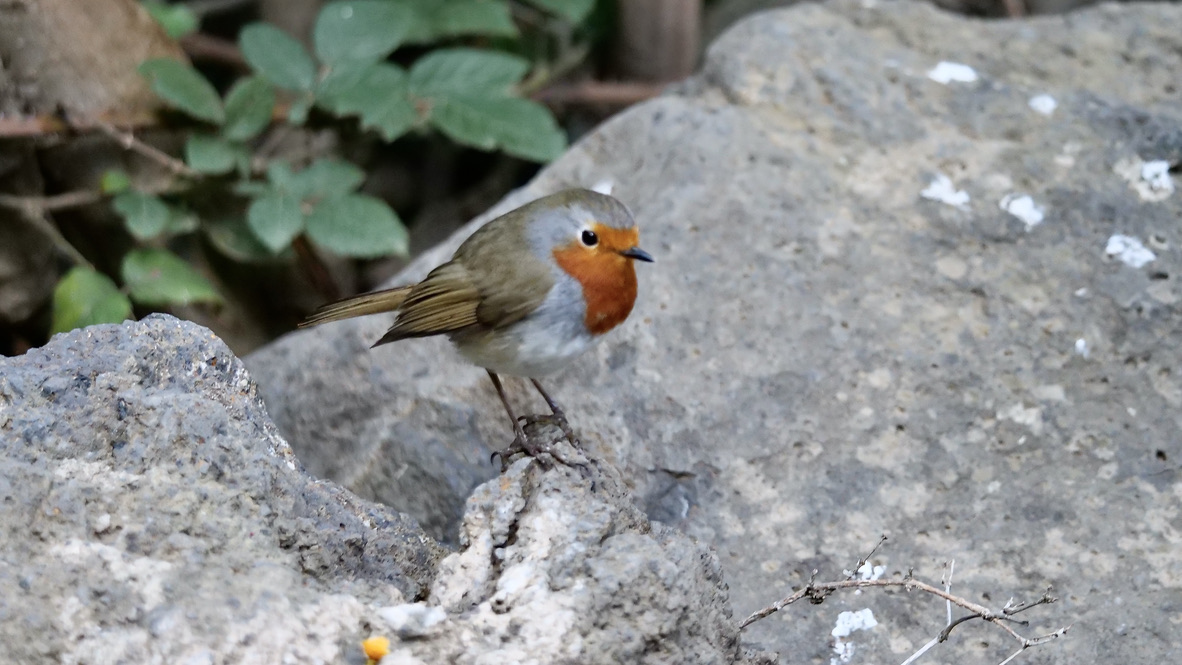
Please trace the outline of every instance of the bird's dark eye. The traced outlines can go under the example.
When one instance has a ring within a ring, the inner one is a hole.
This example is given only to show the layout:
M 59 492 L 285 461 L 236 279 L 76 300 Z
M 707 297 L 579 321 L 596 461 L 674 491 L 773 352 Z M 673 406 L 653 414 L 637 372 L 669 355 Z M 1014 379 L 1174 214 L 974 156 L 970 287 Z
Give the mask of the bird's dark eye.
M 595 247 L 598 243 L 598 238 L 596 233 L 590 230 L 583 230 L 581 234 L 581 242 L 588 247 Z

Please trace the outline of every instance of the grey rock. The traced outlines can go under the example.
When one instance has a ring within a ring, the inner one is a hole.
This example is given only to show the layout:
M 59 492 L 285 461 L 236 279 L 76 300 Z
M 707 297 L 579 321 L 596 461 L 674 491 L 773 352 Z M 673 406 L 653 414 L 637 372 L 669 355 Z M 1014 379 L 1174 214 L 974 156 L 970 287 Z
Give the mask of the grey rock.
M 378 612 L 388 626 L 408 639 L 394 642 L 391 663 L 561 663 L 730 663 L 743 661 L 718 560 L 709 550 L 671 527 L 649 522 L 634 505 L 617 472 L 607 465 L 589 467 L 586 473 L 564 467 L 546 470 L 529 460 L 519 460 L 499 480 L 481 485 L 469 500 L 460 533 L 462 549 L 443 560 L 428 600 L 435 618 L 407 632 L 407 624 L 432 614 L 420 604 L 394 607 Z
M 413 600 L 426 594 L 443 551 L 408 518 L 306 474 L 271 422 L 244 365 L 209 330 L 161 314 L 137 323 L 97 326 L 55 337 L 49 344 L 20 357 L 0 359 L 0 634 L 4 663 L 333 662 L 358 650 L 363 618 L 395 599 Z
M 1104 5 L 1067 16 L 991 23 L 955 17 L 919 3 L 846 1 L 757 15 L 738 24 L 712 46 L 701 73 L 668 95 L 629 110 L 604 124 L 489 215 L 566 186 L 610 180 L 642 225 L 642 243 L 658 261 L 641 269 L 641 301 L 631 319 L 608 341 L 550 382 L 595 457 L 618 465 L 651 514 L 716 548 L 739 616 L 786 595 L 818 568 L 820 579 L 838 578 L 886 531 L 892 538 L 873 560 L 888 574 L 940 579 L 943 561 L 956 560 L 953 591 L 998 607 L 1009 597 L 1034 598 L 1050 583 L 1062 602 L 1029 612 L 1028 635 L 1074 624 L 1067 638 L 1022 656 L 1023 663 L 1174 662 L 1181 657 L 1177 626 L 1182 614 L 1182 550 L 1179 546 L 1182 443 L 1181 193 L 1147 201 L 1117 172 L 1126 160 L 1180 162 L 1182 7 L 1170 4 Z M 292 335 L 248 359 L 278 424 L 311 467 L 337 478 L 381 477 L 383 464 L 474 459 L 457 477 L 480 477 L 485 449 L 507 442 L 507 424 L 481 370 L 464 366 L 439 339 L 367 350 L 390 321 L 379 316 Z M 900 662 L 936 634 L 944 620 L 943 604 L 912 594 L 834 595 L 822 607 L 793 606 L 745 630 L 748 646 L 779 651 L 783 663 L 825 662 L 836 656 L 831 634 L 839 611 L 871 608 L 879 625 L 848 636 L 860 662 Z M 1015 645 L 996 628 L 965 625 L 932 657 L 999 663 Z M 1138 269 L 1105 253 L 1113 234 L 1136 236 L 1156 257 Z M 1045 211 L 1042 222 L 1031 226 L 999 207 L 1006 195 L 1024 195 Z M 961 208 L 920 196 L 939 173 L 970 198 Z M 940 84 L 927 76 L 942 60 L 972 66 L 978 80 Z M 460 236 L 415 263 L 399 282 L 418 277 L 454 250 Z M 375 481 L 362 494 L 401 508 L 408 498 Z M 439 486 L 451 471 L 433 471 L 421 478 L 399 477 L 406 489 Z M 455 523 L 458 499 L 439 502 L 429 524 Z M 1032 110 L 1029 100 L 1045 93 L 1058 103 L 1050 116 Z

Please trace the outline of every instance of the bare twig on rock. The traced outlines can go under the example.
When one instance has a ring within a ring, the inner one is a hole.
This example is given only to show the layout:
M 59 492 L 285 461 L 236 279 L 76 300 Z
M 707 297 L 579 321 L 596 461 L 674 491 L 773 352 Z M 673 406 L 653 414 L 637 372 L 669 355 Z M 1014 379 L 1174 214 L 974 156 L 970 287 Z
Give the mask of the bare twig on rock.
M 819 604 L 835 591 L 850 589 L 901 587 L 908 591 L 917 590 L 945 599 L 948 609 L 948 620 L 944 629 L 901 664 L 909 665 L 937 644 L 946 641 L 954 628 L 970 620 L 979 619 L 997 625 L 1019 643 L 1019 649 L 999 664 L 1005 665 L 1027 649 L 1053 641 L 1066 634 L 1070 625 L 1041 636 L 1025 637 L 1011 627 L 1010 623 L 1026 626 L 1028 622 L 1015 619 L 1014 615 L 1036 606 L 1057 602 L 1057 598 L 1050 595 L 1050 588 L 1037 600 L 1014 604 L 1011 598 L 1001 610 L 995 611 L 967 599 L 951 594 L 951 581 L 954 562 L 948 562 L 942 581 L 943 588 L 915 579 L 910 571 L 901 579 L 855 579 L 854 577 L 886 539 L 884 535 L 867 556 L 859 560 L 853 572 L 848 571 L 846 580 L 819 583 L 815 581 L 817 570 L 813 571 L 807 584 L 791 595 L 751 614 L 739 626 L 740 630 L 802 599 L 807 599 L 814 604 Z M 970 613 L 957 619 L 952 618 L 952 605 L 966 609 Z

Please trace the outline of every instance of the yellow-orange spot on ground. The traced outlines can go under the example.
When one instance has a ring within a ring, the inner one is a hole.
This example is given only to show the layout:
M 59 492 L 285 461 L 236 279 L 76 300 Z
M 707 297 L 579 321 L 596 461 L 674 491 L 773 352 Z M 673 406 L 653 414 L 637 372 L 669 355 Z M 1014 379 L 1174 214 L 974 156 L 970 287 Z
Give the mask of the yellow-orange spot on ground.
M 389 653 L 390 641 L 387 637 L 375 636 L 367 639 L 362 643 L 362 647 L 370 663 L 376 663 Z

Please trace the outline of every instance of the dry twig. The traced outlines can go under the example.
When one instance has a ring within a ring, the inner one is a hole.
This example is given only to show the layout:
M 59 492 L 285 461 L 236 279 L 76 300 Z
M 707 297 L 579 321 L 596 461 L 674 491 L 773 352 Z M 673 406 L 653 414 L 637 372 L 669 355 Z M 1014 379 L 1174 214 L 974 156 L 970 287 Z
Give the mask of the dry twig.
M 740 624 L 740 630 L 802 599 L 806 599 L 815 604 L 819 604 L 835 591 L 850 589 L 877 588 L 903 588 L 908 591 L 917 590 L 945 599 L 948 607 L 948 621 L 946 627 L 935 637 L 905 661 L 902 665 L 909 665 L 937 644 L 946 641 L 955 627 L 970 620 L 978 619 L 997 625 L 1019 643 L 1020 648 L 998 665 L 1005 665 L 1027 649 L 1053 641 L 1066 634 L 1071 627 L 1069 625 L 1047 634 L 1034 637 L 1024 637 L 1008 624 L 1029 625 L 1013 616 L 1032 607 L 1056 602 L 1049 589 L 1037 600 L 1014 604 L 1012 598 L 1001 610 L 996 611 L 967 599 L 951 594 L 952 561 L 948 565 L 942 588 L 915 579 L 910 571 L 901 579 L 853 579 L 855 575 L 885 540 L 884 535 L 871 553 L 859 561 L 852 574 L 848 572 L 846 580 L 831 582 L 815 582 L 817 571 L 813 570 L 808 583 L 801 589 L 789 596 L 753 613 Z M 952 605 L 968 610 L 969 614 L 954 620 L 952 614 Z
M 158 149 L 139 140 L 130 132 L 123 131 L 110 124 L 103 122 L 99 122 L 94 126 L 100 131 L 119 143 L 125 149 L 135 152 L 154 161 L 175 175 L 192 177 L 200 175 L 182 161 L 169 155 Z

